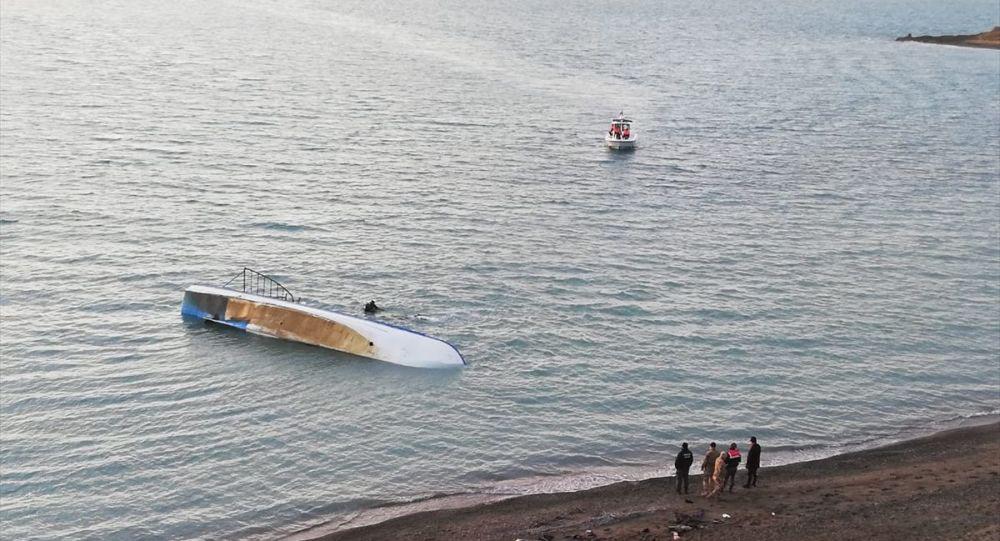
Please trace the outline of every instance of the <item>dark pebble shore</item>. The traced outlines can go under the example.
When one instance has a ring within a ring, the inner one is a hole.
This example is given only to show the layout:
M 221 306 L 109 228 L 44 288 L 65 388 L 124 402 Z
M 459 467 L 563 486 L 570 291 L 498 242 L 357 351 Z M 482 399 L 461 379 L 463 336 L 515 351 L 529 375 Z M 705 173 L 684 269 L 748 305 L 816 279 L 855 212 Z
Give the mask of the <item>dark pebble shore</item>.
M 673 478 L 658 478 L 637 482 L 625 482 L 578 492 L 532 495 L 464 508 L 423 512 L 368 526 L 315 536 L 322 541 L 355 540 L 377 541 L 467 539 L 509 541 L 522 540 L 673 540 L 675 531 L 684 540 L 862 540 L 967 540 L 1000 539 L 1000 422 L 956 429 L 871 450 L 840 455 L 825 459 L 768 468 L 766 445 L 758 488 L 742 489 L 745 471 L 741 469 L 736 490 L 713 502 L 699 496 L 701 477 L 692 477 L 692 494 L 680 497 L 674 492 Z M 700 452 L 703 445 L 697 442 L 693 448 Z

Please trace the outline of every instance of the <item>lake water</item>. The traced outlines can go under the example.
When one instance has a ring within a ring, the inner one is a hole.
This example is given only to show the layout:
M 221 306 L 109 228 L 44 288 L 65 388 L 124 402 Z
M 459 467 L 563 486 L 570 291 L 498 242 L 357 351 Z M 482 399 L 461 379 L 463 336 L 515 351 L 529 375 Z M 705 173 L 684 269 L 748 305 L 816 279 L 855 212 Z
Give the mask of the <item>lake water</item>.
M 1000 51 L 893 42 L 895 35 L 981 32 L 1000 22 L 995 1 L 796 1 L 691 3 L 677 0 L 587 1 L 75 1 L 3 0 L 0 12 L 0 279 L 0 520 L 7 539 L 271 538 L 327 521 L 346 521 L 380 505 L 445 494 L 480 495 L 562 489 L 663 472 L 680 442 L 761 440 L 765 465 L 865 446 L 1000 409 Z M 193 283 L 222 284 L 245 265 L 274 274 L 309 303 L 355 313 L 372 297 L 387 309 L 379 317 L 456 343 L 471 364 L 462 371 L 420 371 L 184 321 L 179 313 L 183 289 Z M 610 118 L 622 109 L 635 119 L 641 147 L 632 154 L 612 154 L 601 143 Z

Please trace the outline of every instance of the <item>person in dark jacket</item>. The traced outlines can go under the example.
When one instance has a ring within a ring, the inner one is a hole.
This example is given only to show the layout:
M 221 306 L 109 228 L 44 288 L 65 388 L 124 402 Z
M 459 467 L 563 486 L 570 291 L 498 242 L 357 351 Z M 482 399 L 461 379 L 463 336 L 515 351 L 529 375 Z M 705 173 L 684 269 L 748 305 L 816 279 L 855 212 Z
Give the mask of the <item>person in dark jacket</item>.
M 688 447 L 688 443 L 684 442 L 680 451 L 679 451 L 675 460 L 676 480 L 676 488 L 677 494 L 681 494 L 681 489 L 683 484 L 684 495 L 689 493 L 689 469 L 693 463 L 693 454 Z
M 748 451 L 746 464 L 747 474 L 747 481 L 743 488 L 756 487 L 757 477 L 757 471 L 760 466 L 760 461 L 761 447 L 757 442 L 756 437 L 751 437 L 750 439 L 751 445 Z
M 729 492 L 732 492 L 738 467 L 739 464 L 742 458 L 737 445 L 734 441 L 730 446 L 729 450 L 726 452 L 727 456 L 725 475 L 723 480 L 722 487 L 724 489 L 727 482 L 729 483 Z

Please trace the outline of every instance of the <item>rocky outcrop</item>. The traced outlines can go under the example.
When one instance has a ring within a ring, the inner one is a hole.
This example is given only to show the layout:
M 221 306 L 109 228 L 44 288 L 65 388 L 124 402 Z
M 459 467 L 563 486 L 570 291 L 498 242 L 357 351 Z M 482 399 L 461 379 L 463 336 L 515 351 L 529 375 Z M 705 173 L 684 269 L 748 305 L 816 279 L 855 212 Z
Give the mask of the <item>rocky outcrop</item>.
M 917 36 L 915 37 L 910 34 L 902 37 L 896 38 L 896 41 L 913 41 L 918 42 L 973 47 L 978 47 L 1000 49 L 1000 25 L 989 31 L 978 34 L 970 35 Z

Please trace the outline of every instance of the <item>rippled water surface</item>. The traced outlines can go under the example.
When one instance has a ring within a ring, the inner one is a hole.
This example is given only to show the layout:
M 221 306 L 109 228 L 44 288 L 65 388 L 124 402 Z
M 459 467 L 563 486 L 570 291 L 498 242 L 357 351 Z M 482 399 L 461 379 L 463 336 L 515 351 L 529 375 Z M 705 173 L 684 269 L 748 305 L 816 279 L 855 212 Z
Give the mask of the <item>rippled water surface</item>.
M 995 1 L 977 1 L 572 2 L 415 0 L 410 2 L 286 1 L 3 1 L 0 5 L 2 340 L 0 509 L 5 539 L 268 538 L 379 505 L 447 493 L 488 493 L 522 478 L 661 466 L 679 441 L 742 440 L 755 433 L 768 451 L 825 454 L 940 421 L 997 411 L 1000 370 L 1000 52 L 893 42 L 898 34 L 981 32 L 999 22 Z M 185 321 L 178 314 L 183 289 L 193 283 L 222 283 L 245 265 L 274 273 L 311 304 L 355 312 L 371 297 L 387 308 L 383 318 L 457 343 L 472 366 L 460 371 L 418 371 Z M 636 119 L 641 148 L 630 154 L 610 153 L 600 140 L 611 116 L 623 109 Z

